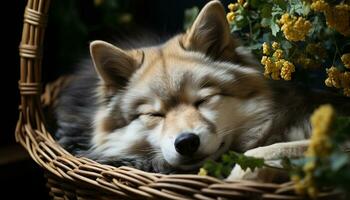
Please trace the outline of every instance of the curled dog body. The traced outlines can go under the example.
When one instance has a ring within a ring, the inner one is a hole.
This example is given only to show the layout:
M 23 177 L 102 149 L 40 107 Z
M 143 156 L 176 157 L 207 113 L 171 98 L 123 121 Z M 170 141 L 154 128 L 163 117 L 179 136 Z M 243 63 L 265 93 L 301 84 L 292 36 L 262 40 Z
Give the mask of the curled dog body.
M 307 139 L 310 132 L 309 115 L 316 105 L 310 99 L 308 94 L 300 93 L 283 83 L 276 86 L 264 77 L 259 65 L 231 34 L 225 16 L 224 8 L 219 1 L 211 1 L 202 10 L 191 27 L 185 33 L 176 35 L 164 43 L 146 47 L 123 49 L 103 41 L 95 41 L 90 44 L 91 62 L 86 62 L 69 86 L 62 91 L 56 110 L 56 116 L 58 120 L 58 128 L 56 135 L 60 144 L 74 154 L 91 158 L 99 162 L 118 166 L 127 164 L 146 171 L 168 173 L 180 170 L 185 171 L 196 169 L 207 159 L 215 159 L 229 149 L 242 152 L 261 146 L 265 146 L 278 142 L 284 142 Z M 288 90 L 280 89 L 288 86 Z

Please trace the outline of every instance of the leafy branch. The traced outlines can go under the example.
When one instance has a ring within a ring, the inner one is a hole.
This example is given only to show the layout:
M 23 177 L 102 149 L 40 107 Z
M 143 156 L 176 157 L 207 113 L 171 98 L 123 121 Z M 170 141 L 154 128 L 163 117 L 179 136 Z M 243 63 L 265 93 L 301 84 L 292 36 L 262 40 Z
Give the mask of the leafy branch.
M 217 162 L 212 160 L 207 161 L 203 166 L 203 169 L 205 169 L 208 175 L 223 179 L 230 175 L 231 172 L 236 163 L 237 164 L 244 170 L 251 169 L 249 170 L 253 171 L 257 168 L 261 168 L 265 166 L 271 167 L 267 165 L 266 166 L 264 159 L 262 158 L 257 158 L 238 153 L 233 151 L 230 151 L 223 155 L 222 154 L 221 160 Z

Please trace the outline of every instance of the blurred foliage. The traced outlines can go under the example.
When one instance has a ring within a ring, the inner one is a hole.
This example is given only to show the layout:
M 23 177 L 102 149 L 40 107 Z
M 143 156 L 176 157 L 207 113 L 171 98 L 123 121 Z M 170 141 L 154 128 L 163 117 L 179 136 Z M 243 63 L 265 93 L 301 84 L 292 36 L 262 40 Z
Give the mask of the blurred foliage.
M 256 168 L 260 168 L 264 166 L 264 159 L 247 156 L 244 155 L 233 151 L 230 151 L 222 155 L 221 160 L 217 162 L 212 160 L 208 160 L 203 166 L 200 171 L 200 175 L 208 175 L 221 179 L 223 179 L 230 175 L 230 173 L 235 164 L 237 164 L 244 170 L 248 169 L 249 168 L 253 172 Z
M 345 145 L 350 141 L 350 117 L 336 116 L 331 116 L 321 107 L 314 112 L 313 116 L 318 115 L 313 122 L 313 129 L 310 144 L 304 158 L 294 159 L 283 158 L 283 166 L 291 172 L 291 177 L 295 184 L 296 192 L 314 198 L 320 192 L 334 187 L 346 194 L 346 199 L 350 198 L 350 149 L 345 149 L 350 147 Z M 324 119 L 328 118 L 330 123 L 325 123 Z M 316 123 L 321 123 L 321 124 L 315 127 Z
M 199 11 L 198 7 L 195 6 L 191 8 L 185 10 L 184 17 L 184 24 L 183 26 L 184 30 L 187 30 L 192 24 L 197 16 L 199 12 Z
M 328 89 L 335 92 L 342 93 L 346 96 L 350 96 L 350 13 L 350 0 L 344 0 L 337 1 L 329 0 L 242 0 L 234 1 L 228 5 L 227 18 L 230 24 L 232 34 L 241 39 L 243 45 L 249 49 L 259 60 L 263 58 L 262 63 L 265 68 L 265 76 L 276 80 L 285 79 L 315 89 Z M 263 44 L 271 48 L 272 44 L 275 43 L 279 44 L 278 51 L 279 58 L 273 55 L 273 51 L 263 55 Z M 192 17 L 185 22 L 186 26 L 191 23 Z
M 48 26 L 49 30 L 56 40 L 52 41 L 55 51 L 54 60 L 59 61 L 61 65 L 66 66 L 78 61 L 82 55 L 86 53 L 88 49 L 88 41 L 96 35 L 106 32 L 111 32 L 121 25 L 126 26 L 130 25 L 133 19 L 131 14 L 128 12 L 129 6 L 129 1 L 117 0 L 89 0 L 85 1 L 77 0 L 62 0 L 58 1 L 53 1 L 51 7 Z
M 263 43 L 270 45 L 274 42 L 281 44 L 279 48 L 283 55 L 283 60 L 292 63 L 295 67 L 295 73 L 292 77 L 292 81 L 318 88 L 324 88 L 326 82 L 327 87 L 341 88 L 345 90 L 337 90 L 347 96 L 350 96 L 350 75 L 346 63 L 342 61 L 341 57 L 350 51 L 350 42 L 349 31 L 350 27 L 349 23 L 350 17 L 349 12 L 350 10 L 349 1 L 293 0 L 286 1 L 284 0 L 239 0 L 237 3 L 233 3 L 228 6 L 230 10 L 228 14 L 232 32 L 242 39 L 244 43 L 259 59 L 263 58 L 262 49 Z M 280 72 L 282 76 L 271 76 L 272 79 L 278 80 L 282 77 L 283 67 L 279 66 L 278 59 L 273 55 L 265 55 L 270 62 L 262 62 L 265 67 L 265 76 L 269 77 L 271 71 Z M 336 76 L 330 77 L 330 73 L 326 68 L 331 68 L 333 65 Z M 321 10 L 320 5 L 325 6 Z
M 243 43 L 261 62 L 265 70 L 264 74 L 266 78 L 276 80 L 276 84 L 283 79 L 315 89 L 327 89 L 350 97 L 350 0 L 344 0 L 241 0 L 237 0 L 228 5 L 227 19 L 230 24 L 232 34 L 241 39 Z M 283 162 L 284 168 L 292 172 L 291 178 L 295 183 L 296 191 L 300 194 L 305 194 L 312 198 L 317 196 L 319 192 L 335 187 L 350 196 L 350 149 L 344 151 L 344 147 L 350 140 L 350 117 L 335 116 L 333 109 L 329 106 L 321 106 L 313 115 L 310 120 L 312 124 L 312 135 L 310 144 L 304 157 L 297 159 L 291 159 L 285 158 Z M 247 163 L 251 163 L 253 167 L 270 167 L 261 160 L 257 160 L 232 152 L 224 155 L 225 159 L 217 162 L 211 161 L 205 163 L 199 174 L 204 175 L 209 175 L 221 178 L 227 177 L 230 173 L 234 164 L 239 164 L 243 168 L 247 168 Z M 238 158 L 251 160 L 254 162 L 239 162 Z M 192 23 L 187 20 L 186 25 Z M 193 21 L 193 17 L 187 19 Z M 187 16 L 191 13 L 189 9 Z

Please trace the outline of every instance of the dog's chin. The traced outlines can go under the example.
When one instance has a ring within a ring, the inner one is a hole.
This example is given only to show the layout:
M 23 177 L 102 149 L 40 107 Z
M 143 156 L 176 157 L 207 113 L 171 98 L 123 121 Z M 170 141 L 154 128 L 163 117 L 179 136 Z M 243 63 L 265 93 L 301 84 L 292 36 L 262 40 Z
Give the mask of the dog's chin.
M 215 160 L 217 159 L 230 148 L 230 143 L 224 141 L 220 146 L 217 151 L 216 151 L 212 154 L 208 156 L 200 156 L 189 159 L 183 159 L 181 163 L 181 164 L 178 165 L 177 168 L 184 171 L 188 171 L 197 169 L 203 166 L 206 161 L 209 160 Z

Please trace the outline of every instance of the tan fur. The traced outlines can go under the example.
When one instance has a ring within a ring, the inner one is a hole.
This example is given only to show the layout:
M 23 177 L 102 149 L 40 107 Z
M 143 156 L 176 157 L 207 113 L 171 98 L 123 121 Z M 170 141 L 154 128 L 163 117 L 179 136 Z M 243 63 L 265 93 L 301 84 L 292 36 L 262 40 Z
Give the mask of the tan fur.
M 173 134 L 177 135 L 179 133 L 194 129 L 197 125 L 204 126 L 210 126 L 209 129 L 214 129 L 215 127 L 208 122 L 200 113 L 199 111 L 192 106 L 182 104 L 169 111 L 167 114 L 164 125 L 164 134 Z M 212 130 L 213 133 L 216 130 Z
M 279 133 L 273 121 L 280 118 L 274 107 L 274 97 L 270 86 L 252 56 L 245 51 L 231 35 L 225 16 L 225 10 L 219 1 L 211 1 L 202 10 L 192 26 L 183 34 L 178 34 L 163 44 L 155 46 L 129 50 L 124 50 L 102 41 L 96 41 L 92 43 L 90 49 L 96 70 L 101 80 L 97 93 L 100 99 L 100 105 L 94 119 L 93 143 L 95 151 L 109 158 L 115 155 L 133 157 L 142 155 L 154 161 L 159 168 L 170 166 L 181 169 L 191 169 L 202 164 L 205 159 L 214 159 L 219 157 L 223 152 L 228 150 L 245 151 L 259 146 L 268 145 L 278 141 L 282 141 L 285 133 Z M 200 138 L 200 146 L 189 158 L 179 154 L 174 146 L 174 140 L 183 133 L 194 133 Z M 296 126 L 290 132 L 307 131 L 307 126 Z M 302 134 L 293 138 L 294 140 L 305 139 Z
M 129 135 L 129 123 L 133 122 L 137 128 L 136 132 L 150 132 L 149 140 L 158 144 L 151 144 L 152 148 L 161 148 L 165 158 L 171 165 L 180 165 L 183 158 L 178 157 L 173 145 L 175 138 L 182 133 L 187 132 L 198 134 L 201 139 L 201 146 L 194 157 L 202 158 L 211 154 L 215 155 L 232 145 L 241 150 L 248 149 L 264 140 L 268 129 L 265 121 L 260 121 L 269 115 L 268 108 L 271 95 L 266 82 L 254 64 L 249 64 L 250 57 L 241 52 L 238 48 L 239 44 L 232 38 L 225 17 L 225 12 L 220 2 L 214 1 L 207 4 L 203 9 L 190 29 L 184 34 L 177 35 L 162 45 L 125 51 L 102 41 L 96 41 L 91 44 L 91 53 L 96 69 L 100 76 L 101 80 L 99 91 L 105 91 L 100 96 L 107 98 L 114 98 L 111 103 L 103 105 L 99 110 L 95 118 L 94 145 L 100 149 L 106 149 L 112 138 L 118 139 L 118 135 Z M 136 139 L 130 147 L 124 148 L 124 152 L 136 145 L 138 150 L 142 145 L 149 146 L 140 139 Z M 230 143 L 234 135 L 246 144 Z M 120 97 L 112 94 L 118 92 L 122 86 L 126 87 Z M 256 105 L 258 101 L 264 102 L 265 107 L 260 108 Z M 251 127 L 245 122 L 252 121 L 256 127 Z M 256 140 L 248 142 L 248 138 L 252 138 L 255 133 Z M 205 104 L 196 106 L 196 104 L 204 99 Z M 120 104 L 123 106 L 115 107 L 114 103 Z M 109 154 L 117 150 L 108 150 Z

